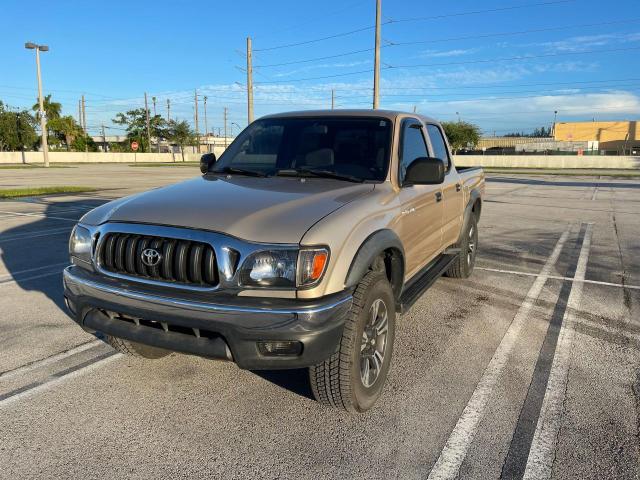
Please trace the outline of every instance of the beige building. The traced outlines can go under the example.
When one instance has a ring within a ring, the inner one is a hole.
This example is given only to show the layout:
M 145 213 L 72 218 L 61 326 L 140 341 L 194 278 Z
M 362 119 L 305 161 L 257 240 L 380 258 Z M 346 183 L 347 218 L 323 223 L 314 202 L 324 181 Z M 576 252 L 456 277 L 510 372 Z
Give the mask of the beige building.
M 576 142 L 582 141 L 593 142 L 598 142 L 600 151 L 612 151 L 621 152 L 640 151 L 640 132 L 636 121 L 613 121 L 609 122 L 559 122 L 555 124 L 554 133 L 554 137 L 555 141 Z

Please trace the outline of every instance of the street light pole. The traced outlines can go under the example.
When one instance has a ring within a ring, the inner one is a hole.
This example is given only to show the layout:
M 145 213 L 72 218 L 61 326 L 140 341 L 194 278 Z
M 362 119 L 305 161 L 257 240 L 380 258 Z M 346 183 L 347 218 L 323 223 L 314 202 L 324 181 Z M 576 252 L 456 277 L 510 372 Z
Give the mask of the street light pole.
M 40 117 L 41 131 L 42 129 L 41 142 L 43 151 L 44 163 L 44 167 L 49 167 L 48 146 L 47 132 L 46 117 L 46 113 L 44 109 L 44 104 L 42 90 L 42 84 L 40 63 L 40 59 L 39 55 L 40 51 L 44 52 L 49 50 L 49 47 L 45 45 L 39 45 L 29 42 L 25 43 L 25 48 L 30 49 L 36 49 L 36 55 L 37 76 L 38 86 L 38 96 Z

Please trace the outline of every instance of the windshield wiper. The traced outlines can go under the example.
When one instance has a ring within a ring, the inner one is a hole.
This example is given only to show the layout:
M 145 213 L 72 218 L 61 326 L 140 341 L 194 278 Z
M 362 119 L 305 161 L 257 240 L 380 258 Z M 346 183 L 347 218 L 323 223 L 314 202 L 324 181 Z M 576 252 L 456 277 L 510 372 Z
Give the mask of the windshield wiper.
M 317 177 L 328 178 L 353 182 L 358 183 L 362 183 L 366 180 L 347 174 L 342 174 L 328 170 L 307 168 L 294 168 L 290 169 L 282 169 L 277 171 L 275 175 L 282 176 L 300 176 L 300 173 Z
M 213 170 L 212 174 L 213 173 L 223 173 L 243 175 L 258 177 L 267 177 L 266 173 L 258 171 L 244 169 L 228 166 L 226 166 L 219 170 Z

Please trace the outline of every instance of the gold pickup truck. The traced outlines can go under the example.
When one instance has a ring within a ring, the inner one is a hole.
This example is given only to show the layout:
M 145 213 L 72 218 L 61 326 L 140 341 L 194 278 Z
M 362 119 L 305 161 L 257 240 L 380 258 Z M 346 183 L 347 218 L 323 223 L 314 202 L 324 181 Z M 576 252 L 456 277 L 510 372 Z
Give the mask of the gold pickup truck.
M 311 389 L 319 402 L 358 413 L 370 409 L 381 394 L 391 360 L 398 313 L 405 312 L 440 275 L 467 278 L 474 268 L 485 176 L 480 168 L 456 169 L 443 130 L 436 120 L 415 114 L 378 110 L 332 110 L 286 113 L 264 117 L 250 124 L 218 159 L 211 153 L 201 159 L 202 176 L 177 184 L 116 200 L 88 212 L 73 230 L 69 243 L 71 264 L 64 272 L 64 297 L 71 316 L 84 330 L 99 334 L 122 353 L 157 359 L 174 351 L 235 362 L 242 369 L 308 368 Z

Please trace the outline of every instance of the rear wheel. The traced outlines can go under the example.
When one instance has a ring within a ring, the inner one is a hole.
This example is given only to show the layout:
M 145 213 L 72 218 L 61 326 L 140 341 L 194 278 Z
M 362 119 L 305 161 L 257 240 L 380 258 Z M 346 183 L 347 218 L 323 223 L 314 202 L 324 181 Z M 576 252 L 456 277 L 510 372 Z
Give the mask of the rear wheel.
M 107 335 L 106 340 L 113 348 L 122 353 L 130 356 L 151 359 L 157 359 L 165 357 L 171 353 L 169 350 L 154 347 Z
M 477 220 L 474 214 L 472 213 L 462 234 L 462 238 L 455 247 L 461 249 L 458 257 L 449 268 L 446 273 L 447 277 L 462 278 L 468 278 L 473 271 L 477 252 L 478 240 Z
M 355 290 L 351 309 L 346 319 L 342 338 L 337 352 L 323 362 L 309 369 L 310 382 L 315 398 L 322 404 L 345 409 L 351 412 L 363 412 L 371 408 L 381 394 L 390 365 L 395 334 L 395 302 L 391 286 L 383 272 L 372 271 L 366 274 Z

